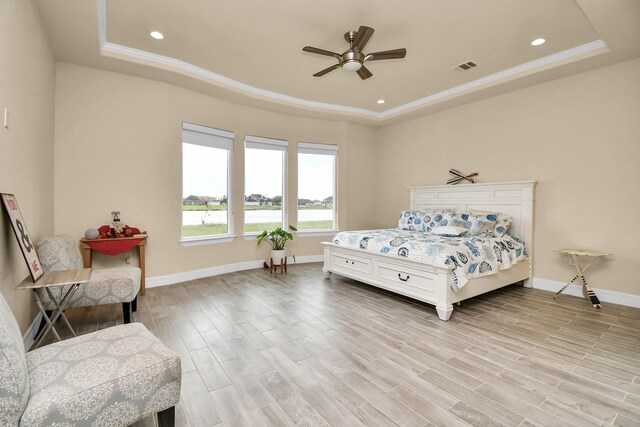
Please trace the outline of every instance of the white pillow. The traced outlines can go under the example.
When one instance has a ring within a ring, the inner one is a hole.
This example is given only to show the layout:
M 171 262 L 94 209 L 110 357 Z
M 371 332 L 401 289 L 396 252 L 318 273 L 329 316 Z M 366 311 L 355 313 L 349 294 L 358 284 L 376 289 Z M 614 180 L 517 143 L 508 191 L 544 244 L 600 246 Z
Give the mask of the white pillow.
M 440 226 L 438 227 L 434 227 L 431 231 L 431 233 L 441 236 L 448 237 L 462 237 L 468 235 L 469 231 L 467 228 L 458 226 Z

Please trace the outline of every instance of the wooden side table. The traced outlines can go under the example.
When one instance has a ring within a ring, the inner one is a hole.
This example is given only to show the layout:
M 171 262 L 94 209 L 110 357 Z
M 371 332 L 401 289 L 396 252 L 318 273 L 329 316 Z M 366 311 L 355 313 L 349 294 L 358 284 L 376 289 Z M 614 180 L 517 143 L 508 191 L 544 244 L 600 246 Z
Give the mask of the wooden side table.
M 574 266 L 577 271 L 577 275 L 569 282 L 565 285 L 554 295 L 554 299 L 557 299 L 560 294 L 571 284 L 579 278 L 581 279 L 585 293 L 590 300 L 594 308 L 601 309 L 602 305 L 595 293 L 588 285 L 584 276 L 584 272 L 590 267 L 599 259 L 612 254 L 604 252 L 578 249 L 556 249 L 555 251 L 568 255 L 570 258 L 570 265 Z M 591 261 L 586 266 L 582 267 L 580 264 L 580 258 L 591 258 Z
M 84 238 L 80 240 L 80 244 L 82 252 L 84 268 L 88 268 L 92 266 L 92 251 L 94 250 L 103 254 L 112 256 L 127 252 L 134 247 L 138 247 L 139 259 L 139 266 L 141 270 L 141 278 L 140 295 L 145 295 L 145 249 L 147 242 L 148 235 L 119 238 L 97 239 L 88 239 Z
M 39 335 L 34 338 L 34 346 L 36 349 L 50 330 L 59 342 L 61 339 L 54 326 L 59 317 L 64 321 L 74 337 L 76 335 L 64 313 L 65 310 L 73 295 L 81 284 L 89 282 L 91 272 L 91 268 L 46 272 L 35 283 L 29 276 L 19 284 L 16 289 L 31 289 L 34 295 L 36 304 L 42 314 L 47 326 Z M 57 309 L 56 315 L 49 318 L 38 293 L 38 289 L 45 289 L 49 297 L 53 302 Z M 72 285 L 62 297 L 59 302 L 49 288 L 60 286 L 66 286 Z

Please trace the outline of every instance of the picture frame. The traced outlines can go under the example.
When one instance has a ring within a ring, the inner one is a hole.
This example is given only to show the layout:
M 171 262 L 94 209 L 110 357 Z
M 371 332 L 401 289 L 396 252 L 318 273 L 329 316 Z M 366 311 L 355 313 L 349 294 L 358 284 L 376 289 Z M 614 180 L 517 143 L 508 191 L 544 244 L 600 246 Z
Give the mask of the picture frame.
M 0 193 L 5 211 L 7 212 L 13 230 L 32 278 L 35 283 L 44 273 L 33 243 L 16 200 L 15 195 L 7 193 Z

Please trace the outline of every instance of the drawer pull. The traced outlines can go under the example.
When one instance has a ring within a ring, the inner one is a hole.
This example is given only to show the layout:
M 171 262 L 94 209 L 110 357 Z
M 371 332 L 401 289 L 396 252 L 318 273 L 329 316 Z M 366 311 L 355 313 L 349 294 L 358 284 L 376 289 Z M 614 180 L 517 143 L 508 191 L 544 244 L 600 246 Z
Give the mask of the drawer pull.
M 354 265 L 355 264 L 352 260 L 351 264 Z
M 348 264 L 350 262 L 348 260 L 344 260 L 346 261 L 344 262 Z
M 401 281 L 406 282 L 409 280 L 410 276 L 408 275 L 406 275 L 406 278 L 402 278 L 401 274 L 399 273 L 398 272 L 398 277 Z

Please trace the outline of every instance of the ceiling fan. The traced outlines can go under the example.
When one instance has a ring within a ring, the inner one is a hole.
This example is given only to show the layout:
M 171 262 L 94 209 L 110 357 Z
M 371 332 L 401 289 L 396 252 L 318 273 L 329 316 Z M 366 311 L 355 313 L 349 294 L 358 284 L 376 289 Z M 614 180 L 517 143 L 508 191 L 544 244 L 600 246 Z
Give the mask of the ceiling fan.
M 404 48 L 390 50 L 365 54 L 362 51 L 373 33 L 375 29 L 361 25 L 358 31 L 349 31 L 343 36 L 350 45 L 349 49 L 341 54 L 309 46 L 304 46 L 303 51 L 333 57 L 339 61 L 338 63 L 318 72 L 313 75 L 315 77 L 320 77 L 340 67 L 347 71 L 356 71 L 362 80 L 370 78 L 373 74 L 363 64 L 368 61 L 404 58 L 406 54 L 406 49 Z

